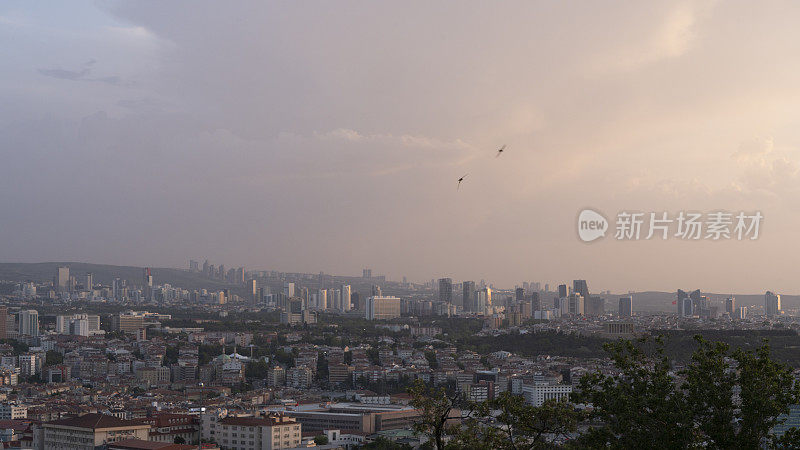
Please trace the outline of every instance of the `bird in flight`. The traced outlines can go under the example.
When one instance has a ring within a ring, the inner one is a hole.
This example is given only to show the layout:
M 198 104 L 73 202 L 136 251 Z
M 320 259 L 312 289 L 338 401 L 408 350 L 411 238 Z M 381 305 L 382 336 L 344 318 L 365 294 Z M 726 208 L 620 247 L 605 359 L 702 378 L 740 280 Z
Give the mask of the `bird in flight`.
M 464 175 L 458 179 L 457 191 L 460 187 L 461 182 L 465 179 L 465 178 L 468 174 L 466 174 Z
M 496 156 L 497 157 L 501 156 L 506 147 L 506 145 L 504 145 L 499 149 L 498 150 Z

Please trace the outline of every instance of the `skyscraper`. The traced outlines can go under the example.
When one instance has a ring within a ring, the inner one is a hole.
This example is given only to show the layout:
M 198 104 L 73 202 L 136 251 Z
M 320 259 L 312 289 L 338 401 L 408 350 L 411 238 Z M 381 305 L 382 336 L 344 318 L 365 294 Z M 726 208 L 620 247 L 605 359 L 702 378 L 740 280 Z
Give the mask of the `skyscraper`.
M 515 301 L 516 303 L 520 303 L 524 301 L 525 294 L 525 290 L 524 287 L 517 287 L 515 290 Z
M 632 317 L 632 296 L 624 297 L 619 298 L 619 317 Z
M 440 302 L 448 303 L 448 304 L 452 303 L 452 279 L 448 278 L 440 278 L 439 281 L 439 298 Z
M 252 297 L 252 301 L 257 304 L 260 299 L 258 297 L 258 292 L 257 281 L 254 279 L 250 280 L 248 280 L 247 284 L 249 292 Z
M 485 287 L 477 291 L 476 306 L 475 311 L 483 314 L 486 310 L 492 306 L 492 291 L 490 287 Z
M 463 309 L 466 311 L 475 311 L 475 292 L 476 290 L 474 281 L 464 281 L 462 284 L 462 292 L 463 290 L 462 299 Z
M 588 286 L 586 280 L 573 280 L 573 292 L 581 295 L 587 302 L 590 297 Z
M 56 277 L 54 281 L 54 285 L 58 291 L 64 291 L 68 290 L 70 274 L 69 267 L 65 266 L 61 266 L 63 267 L 58 267 Z
M 0 339 L 6 339 L 8 335 L 7 332 L 8 315 L 8 311 L 6 306 L 0 306 Z
M 568 294 L 567 288 L 567 284 L 562 284 L 558 285 L 558 297 L 561 298 L 566 298 Z
M 578 293 L 574 292 L 568 296 L 569 314 L 576 316 L 581 316 L 585 314 L 585 307 L 584 303 L 585 301 L 584 297 Z
M 372 270 L 368 268 L 364 268 L 362 272 L 362 278 L 368 279 L 372 278 Z
M 143 285 L 145 288 L 149 288 L 153 287 L 153 279 L 150 268 L 148 267 L 149 268 L 144 268 L 143 273 Z
M 372 296 L 382 297 L 382 290 L 380 286 L 378 285 L 373 285 L 372 288 Z
M 735 298 L 733 297 L 728 297 L 725 301 L 725 312 L 732 318 L 734 318 L 736 310 L 735 303 Z
M 689 317 L 701 314 L 703 309 L 707 309 L 708 303 L 707 298 L 701 294 L 700 289 L 688 293 L 679 289 L 677 292 L 677 301 L 676 301 L 679 317 Z
M 351 307 L 351 285 L 342 285 L 341 292 L 341 310 L 345 312 L 350 311 Z
M 295 284 L 291 282 L 285 282 L 284 285 L 284 294 L 287 298 L 294 297 L 295 295 Z
M 18 313 L 19 331 L 19 335 L 32 336 L 39 336 L 39 328 L 38 311 L 34 310 L 23 310 Z
M 87 272 L 84 278 L 84 290 L 89 291 L 93 290 L 93 275 L 91 272 Z
M 780 314 L 781 310 L 781 299 L 779 294 L 775 294 L 768 290 L 765 294 L 765 301 L 764 305 L 765 315 L 769 317 L 772 317 Z
M 599 296 L 590 296 L 587 298 L 584 297 L 585 301 L 585 314 L 588 316 L 602 316 L 605 312 L 605 301 L 603 297 Z

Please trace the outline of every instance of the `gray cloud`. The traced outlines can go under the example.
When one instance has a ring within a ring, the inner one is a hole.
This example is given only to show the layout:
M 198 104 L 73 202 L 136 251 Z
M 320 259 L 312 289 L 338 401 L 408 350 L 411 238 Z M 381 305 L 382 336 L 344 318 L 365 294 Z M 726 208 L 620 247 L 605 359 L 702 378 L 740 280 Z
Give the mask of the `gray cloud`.
M 273 269 L 357 273 L 363 265 L 397 278 L 486 278 L 508 287 L 526 278 L 548 282 L 587 277 L 597 289 L 671 289 L 681 285 L 728 291 L 794 290 L 790 264 L 779 264 L 800 213 L 790 203 L 797 198 L 798 74 L 797 4 L 776 9 L 733 3 L 664 2 L 593 4 L 518 2 L 389 3 L 213 2 L 119 2 L 101 4 L 109 22 L 74 30 L 26 28 L 4 62 L 9 75 L 0 87 L 0 192 L 0 209 L 16 212 L 0 217 L 0 254 L 9 259 L 79 259 L 132 264 L 182 265 L 189 256 Z M 576 240 L 572 224 L 577 210 L 588 205 L 610 214 L 619 210 L 743 209 L 764 211 L 770 226 L 757 243 L 706 245 L 599 242 L 587 247 Z M 771 136 L 775 148 L 730 157 L 751 136 Z M 508 154 L 495 160 L 494 150 L 508 143 Z M 456 191 L 455 180 L 468 171 L 467 181 Z M 42 67 L 39 77 L 30 78 L 31 67 Z M 75 68 L 88 54 L 98 58 Z M 753 277 L 730 277 L 745 270 Z
M 94 77 L 90 76 L 97 61 L 93 58 L 84 63 L 82 69 L 78 70 L 68 70 L 57 68 L 46 69 L 42 68 L 38 69 L 39 73 L 44 76 L 64 80 L 74 81 L 95 82 L 121 86 L 131 84 L 124 81 L 117 75 Z

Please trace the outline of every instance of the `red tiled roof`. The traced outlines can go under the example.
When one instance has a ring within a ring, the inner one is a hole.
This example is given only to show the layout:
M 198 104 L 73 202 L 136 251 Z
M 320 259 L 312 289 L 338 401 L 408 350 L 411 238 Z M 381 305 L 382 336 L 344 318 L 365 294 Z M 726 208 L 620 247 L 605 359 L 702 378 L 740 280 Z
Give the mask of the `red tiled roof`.
M 131 421 L 120 419 L 116 417 L 97 413 L 89 413 L 81 416 L 63 419 L 45 423 L 44 425 L 54 425 L 90 429 L 118 428 L 123 427 L 135 427 L 150 426 L 145 424 L 141 424 Z
M 280 423 L 279 419 L 272 417 L 265 418 L 261 417 L 227 417 L 220 420 L 218 423 L 225 425 L 246 426 L 270 426 L 294 423 L 294 420 L 287 417 L 283 419 L 284 421 Z

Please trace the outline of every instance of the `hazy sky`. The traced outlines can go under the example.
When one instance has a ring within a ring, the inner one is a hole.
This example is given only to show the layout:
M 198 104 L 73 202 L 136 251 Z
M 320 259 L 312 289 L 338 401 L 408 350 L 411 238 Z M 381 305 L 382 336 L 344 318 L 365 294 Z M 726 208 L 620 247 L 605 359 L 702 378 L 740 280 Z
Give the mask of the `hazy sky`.
M 530 280 L 553 283 L 584 277 L 592 290 L 695 289 L 722 292 L 798 292 L 798 232 L 800 228 L 800 2 L 464 2 L 331 2 L 108 1 L 37 2 L 5 0 L 0 9 L 0 261 L 72 261 L 185 267 L 189 258 L 256 268 L 356 275 L 364 266 L 393 279 L 483 279 L 508 287 Z M 663 211 L 760 210 L 765 217 L 759 240 L 742 242 L 618 241 L 608 237 L 588 245 L 577 240 L 575 220 L 583 207 L 592 207 L 612 218 L 620 210 Z M 495 159 L 494 150 L 508 143 L 506 154 Z M 470 173 L 457 192 L 456 178 Z

